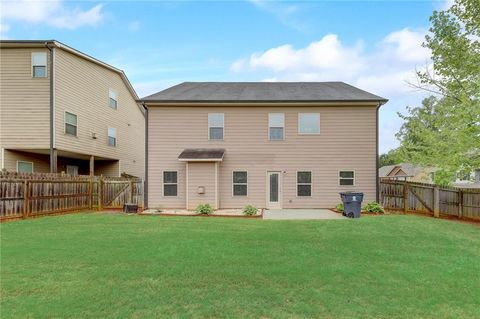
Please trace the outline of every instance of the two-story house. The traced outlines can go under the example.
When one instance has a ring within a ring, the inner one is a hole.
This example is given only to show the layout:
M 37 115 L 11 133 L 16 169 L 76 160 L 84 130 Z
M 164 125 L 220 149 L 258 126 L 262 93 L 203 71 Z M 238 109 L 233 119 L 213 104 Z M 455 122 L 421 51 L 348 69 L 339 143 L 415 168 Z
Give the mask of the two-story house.
M 143 177 L 144 173 L 145 110 L 142 105 L 136 102 L 138 97 L 123 71 L 94 58 L 57 41 L 6 41 L 0 41 L 0 169 L 23 172 L 64 172 L 70 174 L 90 174 L 112 176 L 118 176 L 124 173 L 135 176 Z
M 147 108 L 147 155 L 146 208 L 165 208 L 194 209 L 199 203 L 208 203 L 217 208 L 242 208 L 249 203 L 261 208 L 313 208 L 332 207 L 339 202 L 339 191 L 364 191 L 366 201 L 375 200 L 377 195 L 378 121 L 378 108 L 388 100 L 341 82 L 299 83 L 183 83 L 141 99 Z

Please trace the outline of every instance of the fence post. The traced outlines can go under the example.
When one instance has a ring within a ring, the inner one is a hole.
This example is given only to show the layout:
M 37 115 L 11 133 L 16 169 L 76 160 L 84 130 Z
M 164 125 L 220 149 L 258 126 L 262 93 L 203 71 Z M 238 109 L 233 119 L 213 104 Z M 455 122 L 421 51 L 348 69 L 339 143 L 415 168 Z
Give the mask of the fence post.
M 92 210 L 93 208 L 93 175 L 90 175 L 89 182 L 89 209 Z
M 433 209 L 434 217 L 438 218 L 439 217 L 440 217 L 439 213 L 440 209 L 440 196 L 439 187 L 437 186 L 436 185 L 433 189 Z
M 132 180 L 129 181 L 130 185 L 128 186 L 130 186 L 129 201 L 129 203 L 133 203 L 134 193 L 134 185 Z
M 458 208 L 458 217 L 461 218 L 463 217 L 463 190 L 461 189 L 459 189 L 458 192 L 459 210 Z
M 403 196 L 404 202 L 404 213 L 407 213 L 408 207 L 408 186 L 407 182 L 404 182 L 403 187 L 404 185 L 404 192 Z
M 98 184 L 98 211 L 102 211 L 103 209 L 103 189 L 104 187 L 103 176 L 100 176 Z
M 29 181 L 25 180 L 24 185 L 24 208 L 22 217 L 27 219 L 28 213 L 29 204 L 28 206 L 29 201 L 28 190 L 28 182 Z

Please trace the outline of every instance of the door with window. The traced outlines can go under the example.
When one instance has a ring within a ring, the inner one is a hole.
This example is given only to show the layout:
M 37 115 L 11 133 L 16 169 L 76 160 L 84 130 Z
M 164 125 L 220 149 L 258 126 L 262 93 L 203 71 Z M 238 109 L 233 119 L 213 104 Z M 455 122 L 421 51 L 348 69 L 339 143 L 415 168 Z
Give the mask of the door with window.
M 268 190 L 267 195 L 267 209 L 281 209 L 282 207 L 281 203 L 282 199 L 281 175 L 281 172 L 267 172 L 267 186 Z

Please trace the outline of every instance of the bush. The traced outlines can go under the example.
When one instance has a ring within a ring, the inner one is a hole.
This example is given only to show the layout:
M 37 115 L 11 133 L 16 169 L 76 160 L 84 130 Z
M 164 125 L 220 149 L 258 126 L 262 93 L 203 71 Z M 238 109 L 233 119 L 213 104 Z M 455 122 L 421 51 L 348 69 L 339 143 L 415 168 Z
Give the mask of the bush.
M 340 203 L 336 205 L 335 208 L 336 210 L 340 212 L 344 212 L 344 204 L 342 203 Z
M 363 207 L 363 211 L 369 212 L 372 213 L 383 213 L 385 212 L 383 207 L 378 203 L 374 201 L 368 203 Z
M 214 209 L 213 208 L 210 204 L 199 204 L 196 208 L 195 212 L 199 214 L 205 214 L 209 215 L 213 213 Z
M 243 213 L 244 215 L 248 216 L 252 216 L 256 215 L 258 210 L 255 206 L 251 205 L 248 205 L 244 208 Z

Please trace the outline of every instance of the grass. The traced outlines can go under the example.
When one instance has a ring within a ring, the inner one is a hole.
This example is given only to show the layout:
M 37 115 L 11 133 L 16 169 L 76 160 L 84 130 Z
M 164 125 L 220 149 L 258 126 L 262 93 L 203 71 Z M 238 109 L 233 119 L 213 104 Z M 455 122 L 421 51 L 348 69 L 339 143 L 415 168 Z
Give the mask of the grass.
M 130 216 L 94 213 L 51 217 L 1 224 L 1 318 L 8 318 L 155 318 L 228 317 L 281 318 L 315 317 L 334 318 L 478 318 L 480 311 L 480 230 L 478 226 L 416 216 L 392 216 L 366 217 L 356 220 L 310 221 L 271 221 L 225 218 Z

